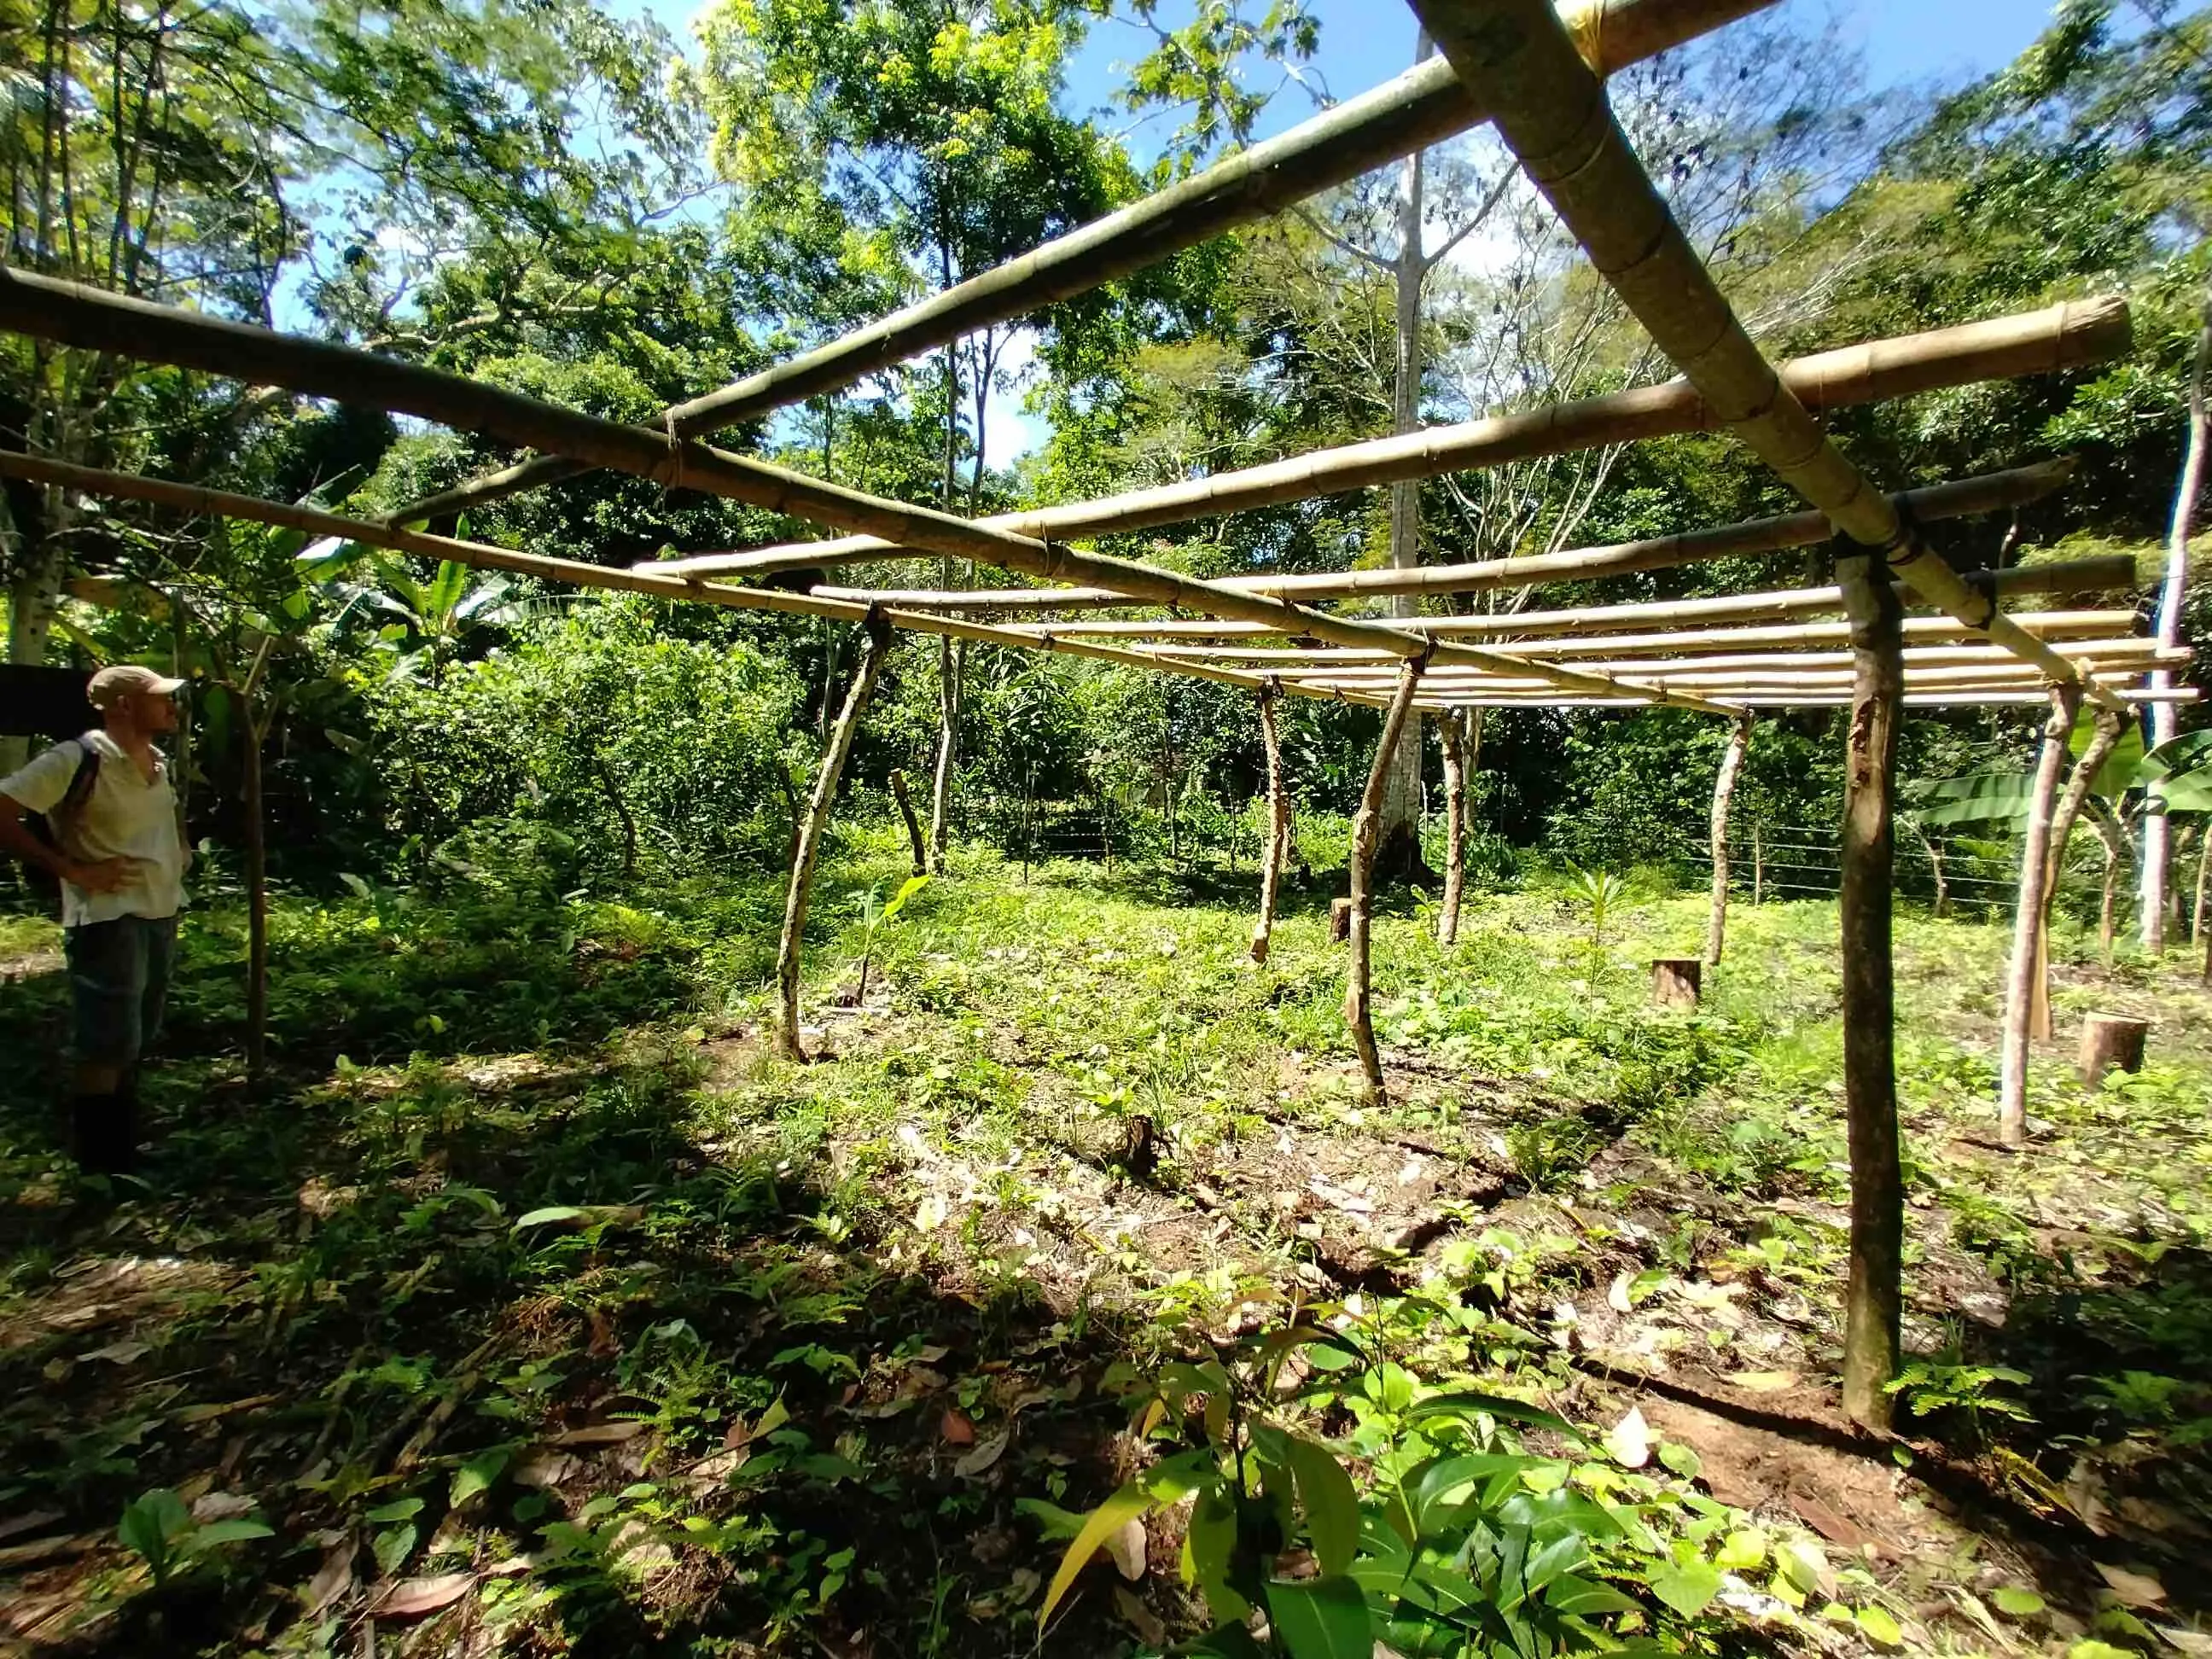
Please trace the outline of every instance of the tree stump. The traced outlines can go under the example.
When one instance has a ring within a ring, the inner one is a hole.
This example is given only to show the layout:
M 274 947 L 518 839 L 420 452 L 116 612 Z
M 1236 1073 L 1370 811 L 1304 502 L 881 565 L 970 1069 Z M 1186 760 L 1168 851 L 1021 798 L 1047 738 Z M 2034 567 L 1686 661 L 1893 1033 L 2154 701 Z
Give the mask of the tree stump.
M 1349 898 L 1333 900 L 1330 907 L 1328 939 L 1331 943 L 1341 943 L 1346 941 L 1350 935 L 1352 903 Z
M 1652 960 L 1652 997 L 1656 1005 L 1669 1007 L 1689 1007 L 1698 1006 L 1701 993 L 1702 959 L 1695 957 L 1685 958 L 1659 958 Z
M 2093 1091 L 2100 1087 L 2106 1071 L 2114 1066 L 2130 1074 L 2139 1073 L 2143 1060 L 2148 1021 L 2124 1016 L 2093 1013 L 2085 1017 L 2077 1063 L 2083 1087 Z

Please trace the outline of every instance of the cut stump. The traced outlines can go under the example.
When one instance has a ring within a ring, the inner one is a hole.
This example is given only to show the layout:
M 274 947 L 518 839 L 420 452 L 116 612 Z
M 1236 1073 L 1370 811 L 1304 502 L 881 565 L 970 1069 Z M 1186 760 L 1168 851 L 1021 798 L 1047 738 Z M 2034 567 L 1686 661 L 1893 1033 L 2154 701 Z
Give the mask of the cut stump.
M 1350 937 L 1352 902 L 1346 898 L 1333 900 L 1330 908 L 1328 936 L 1330 943 L 1343 943 Z
M 1685 958 L 1658 958 L 1652 961 L 1652 998 L 1658 1006 L 1670 1007 L 1695 1006 L 1700 1000 L 1703 960 L 1695 957 Z
M 2085 1017 L 2077 1064 L 2081 1082 L 2087 1090 L 2100 1089 L 2106 1072 L 2113 1066 L 2132 1074 L 2139 1072 L 2143 1061 L 2148 1021 L 2124 1016 L 2093 1013 Z

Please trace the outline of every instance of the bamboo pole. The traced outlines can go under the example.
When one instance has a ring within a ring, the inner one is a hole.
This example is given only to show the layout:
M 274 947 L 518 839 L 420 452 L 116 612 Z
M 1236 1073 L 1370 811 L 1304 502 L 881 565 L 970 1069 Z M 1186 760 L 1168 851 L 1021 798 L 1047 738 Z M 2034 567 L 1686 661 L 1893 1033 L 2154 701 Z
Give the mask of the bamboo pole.
M 1466 710 L 1452 709 L 1438 721 L 1444 774 L 1447 835 L 1443 889 L 1437 935 L 1440 944 L 1449 946 L 1455 945 L 1462 900 L 1465 866 L 1467 771 Z
M 1602 709 L 1631 710 L 1649 706 L 1632 699 L 1563 697 L 1544 693 L 1455 692 L 1418 700 L 1415 707 L 1427 714 L 1451 708 L 1541 708 L 1566 710 Z M 2020 690 L 2000 688 L 1967 688 L 1931 692 L 1907 692 L 1901 701 L 1907 708 L 2040 707 L 2048 700 L 2043 690 Z M 1730 700 L 1744 708 L 1758 710 L 1837 708 L 1853 705 L 1850 692 L 1748 687 L 1729 692 Z M 2122 701 L 2134 708 L 2160 700 L 2191 703 L 2202 700 L 2197 688 L 2178 687 L 2161 690 L 2123 685 L 2114 688 Z M 1343 694 L 1346 702 L 1375 702 L 1366 693 Z
M 2022 859 L 2014 939 L 2007 981 L 1999 1100 L 1999 1135 L 2005 1146 L 2017 1148 L 2025 1146 L 2027 1076 L 2038 951 L 2051 854 L 2052 822 L 2068 739 L 2074 726 L 2079 696 L 2071 687 L 2056 686 L 2051 689 L 2049 714 L 2033 782 Z
M 1774 652 L 1606 659 L 1579 664 L 1595 673 L 1632 673 L 1662 684 L 1811 676 L 1849 681 L 1850 653 L 1847 652 Z M 1155 653 L 1235 671 L 1259 668 L 1311 680 L 1388 682 L 1394 678 L 1395 654 L 1381 653 L 1322 651 L 1276 653 L 1254 664 L 1249 653 L 1203 653 L 1154 647 Z M 1923 678 L 1943 670 L 1953 679 L 2038 678 L 2038 672 L 1996 645 L 1980 644 L 1909 647 L 1904 653 L 1908 677 Z M 2190 659 L 2186 649 L 2166 651 L 2152 640 L 2067 640 L 2052 642 L 2087 669 L 2101 672 L 2138 672 L 2157 664 L 2181 665 Z M 1496 678 L 1455 667 L 1437 674 L 1437 684 Z M 1526 653 L 1530 662 L 1555 662 L 1559 657 L 1555 642 L 1547 641 Z M 1694 636 L 1684 636 L 1686 650 L 1701 642 Z
M 1425 665 L 1419 659 L 1410 659 L 1401 666 L 1395 690 L 1384 720 L 1374 761 L 1354 819 L 1349 860 L 1349 926 L 1350 963 L 1343 1010 L 1362 1066 L 1367 1103 L 1379 1106 L 1385 1099 L 1385 1081 L 1371 1019 L 1370 947 L 1373 863 L 1390 763 L 1409 714 Z
M 1485 118 L 1441 60 L 1431 62 L 1136 203 L 814 349 L 665 411 L 663 423 L 678 436 L 702 435 L 849 386 L 898 362 L 1101 286 L 1470 128 Z M 1772 0 L 1586 0 L 1562 14 L 1598 73 L 1610 74 L 1770 4 Z M 412 522 L 461 511 L 589 470 L 556 457 L 540 457 L 409 505 L 394 520 Z
M 1729 867 L 1727 836 L 1730 804 L 1737 779 L 1746 759 L 1754 718 L 1747 710 L 1735 723 L 1717 775 L 1711 818 L 1711 850 L 1713 866 L 1708 931 L 1704 959 L 1708 966 L 1717 966 L 1722 961 L 1729 891 Z
M 840 778 L 894 632 L 887 619 L 878 614 L 865 620 L 866 643 L 840 714 L 825 745 L 795 853 L 778 952 L 780 1012 L 775 1045 L 780 1057 L 800 1064 L 808 1060 L 800 1036 L 799 998 L 803 935 L 816 864 Z
M 1304 601 L 1478 592 L 1567 580 L 1589 580 L 1812 545 L 1833 533 L 1823 514 L 1807 512 L 1599 547 L 1455 564 L 1334 572 L 1269 573 L 1217 578 L 1218 586 Z M 825 597 L 926 609 L 980 611 L 1065 610 L 1127 604 L 1124 595 L 1105 587 L 913 589 L 874 590 L 819 585 L 810 590 Z M 1929 519 L 1950 519 L 2016 507 L 2051 493 L 2072 473 L 2073 461 L 2061 459 L 1911 491 L 1914 511 Z M 728 568 L 709 556 L 634 567 L 727 575 L 763 574 L 758 564 Z M 775 549 L 747 557 L 766 560 Z M 1002 515 L 1010 525 L 1024 515 Z
M 1132 599 L 1268 624 L 1342 645 L 1387 645 L 1408 657 L 1437 653 L 1449 661 L 1502 667 L 1516 659 L 1474 647 L 1436 645 L 1416 631 L 1349 621 L 1261 596 L 1232 592 L 1132 561 L 1081 553 L 939 511 L 898 503 L 659 433 L 599 419 L 521 395 L 326 343 L 302 339 L 0 267 L 0 326 L 67 343 L 257 380 L 478 430 L 502 439 L 578 455 L 673 487 L 687 487 L 1051 580 L 1084 579 L 1125 592 Z M 1641 693 L 1640 687 L 1601 685 L 1595 678 L 1552 669 L 1546 676 L 1564 690 Z M 1722 706 L 1685 694 L 1658 692 L 1650 699 L 1717 714 Z
M 1732 420 L 1684 378 L 1579 400 L 1348 445 L 1217 476 L 1056 506 L 1018 511 L 976 522 L 1054 540 L 1124 534 L 1268 506 L 1619 443 L 1717 429 Z M 1859 344 L 1794 361 L 1780 369 L 1784 384 L 1810 407 L 1826 410 L 1979 381 L 2054 372 L 2124 354 L 2130 343 L 2126 301 L 2102 296 L 2014 316 Z M 672 563 L 689 574 L 751 574 L 869 562 L 922 550 L 918 544 L 877 534 L 694 556 Z
M 1802 398 L 1759 353 L 1691 246 L 1613 118 L 1603 89 L 1540 0 L 1413 0 L 1413 7 L 1467 86 L 1490 102 L 1494 126 L 1609 285 L 1734 434 L 1852 542 L 1880 550 L 1892 570 L 1924 598 L 2042 669 L 2057 683 L 2083 684 L 2073 665 L 1998 613 L 1994 600 L 1970 590 L 1889 498 L 1876 491 L 1825 433 Z M 2118 706 L 2111 694 L 2091 684 L 2086 694 L 2104 707 Z
M 1263 964 L 1267 961 L 1279 884 L 1289 839 L 1290 822 L 1288 796 L 1282 760 L 1275 705 L 1282 691 L 1272 678 L 1261 684 L 1257 701 L 1267 766 L 1269 831 L 1261 877 L 1259 915 L 1249 945 L 1250 960 Z
M 1890 1428 L 1894 1401 L 1886 1388 L 1899 1361 L 1904 1194 L 1894 1070 L 1894 988 L 1892 934 L 1894 855 L 1893 793 L 1902 683 L 1896 598 L 1871 555 L 1854 554 L 1838 561 L 1838 573 L 1851 607 L 1859 662 L 1847 738 L 1838 909 L 1842 966 L 1844 1073 L 1851 1177 L 1850 1228 L 1843 1376 L 1843 1407 L 1850 1419 L 1880 1433 Z
M 1701 599 L 1666 600 L 1559 610 L 1425 618 L 1424 629 L 1443 637 L 1486 637 L 1509 641 L 1549 635 L 1618 632 L 1674 623 L 1761 622 L 1843 611 L 1840 589 L 1828 586 Z M 2040 566 L 1968 572 L 1961 578 L 1972 586 L 2009 598 L 2025 592 L 2075 594 L 2128 587 L 2131 562 L 2122 555 Z M 1012 630 L 1061 636 L 1234 639 L 1277 633 L 1264 625 L 1184 618 L 1146 619 L 1069 617 L 1044 622 L 1009 622 Z M 2100 626 L 2129 629 L 2135 623 L 2132 610 L 2018 612 L 2014 620 L 2032 631 L 2049 631 L 2060 617 L 2095 617 Z M 1973 630 L 1947 615 L 1906 618 L 1908 635 L 1915 627 L 1946 629 L 1955 637 Z M 1820 637 L 1848 638 L 1847 624 L 1835 624 L 1844 631 Z M 1905 604 L 1917 603 L 1908 589 L 1899 589 Z

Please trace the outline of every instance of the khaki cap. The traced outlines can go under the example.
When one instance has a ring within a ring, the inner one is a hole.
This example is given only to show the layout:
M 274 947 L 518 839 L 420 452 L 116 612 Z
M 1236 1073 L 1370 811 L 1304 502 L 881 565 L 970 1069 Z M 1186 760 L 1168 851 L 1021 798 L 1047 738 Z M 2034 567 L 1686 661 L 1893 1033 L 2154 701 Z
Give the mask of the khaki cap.
M 103 710 L 112 708 L 133 695 L 171 696 L 185 684 L 183 679 L 162 676 L 153 670 L 138 665 L 123 664 L 107 666 L 93 674 L 87 689 L 88 699 L 94 708 Z

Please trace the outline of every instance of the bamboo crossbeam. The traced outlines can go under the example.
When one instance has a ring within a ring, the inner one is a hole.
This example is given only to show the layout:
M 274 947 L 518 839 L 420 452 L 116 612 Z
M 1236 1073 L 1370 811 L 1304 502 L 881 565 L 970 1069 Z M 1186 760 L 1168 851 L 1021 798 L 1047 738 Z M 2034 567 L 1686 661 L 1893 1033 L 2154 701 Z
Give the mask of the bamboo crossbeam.
M 1782 590 L 1706 599 L 1650 601 L 1550 611 L 1423 618 L 1422 628 L 1438 635 L 1512 639 L 1550 634 L 1597 632 L 1677 622 L 1714 621 L 1746 622 L 1838 612 L 1843 607 L 1839 586 Z M 2134 561 L 2126 555 L 2113 555 L 2033 566 L 1961 573 L 1969 586 L 2008 598 L 2020 593 L 2074 595 L 2124 590 L 2134 586 Z M 1264 627 L 1193 619 L 1072 618 L 1046 623 L 1009 623 L 1012 630 L 1066 636 L 1172 638 L 1242 638 L 1273 633 Z M 2025 628 L 2039 629 L 2053 612 L 2021 612 L 2014 619 Z M 1952 626 L 1966 629 L 1968 625 L 1947 617 Z M 1911 590 L 1899 589 L 1910 605 Z
M 1442 58 L 1431 58 L 1394 80 L 1128 206 L 811 351 L 666 410 L 664 422 L 677 436 L 699 436 L 855 383 L 896 362 L 1097 288 L 1479 125 L 1484 117 Z M 1562 18 L 1599 74 L 1610 74 L 1772 3 L 1772 0 L 1587 0 L 1566 9 Z M 590 470 L 558 456 L 542 456 L 412 503 L 394 515 L 394 522 L 414 522 L 466 509 Z
M 1842 668 L 1850 665 L 1849 651 L 1778 651 L 1775 652 L 1610 659 L 1583 664 L 1594 672 L 1636 673 L 1657 680 L 1674 678 L 1683 672 L 1740 669 Z M 1254 652 L 1192 656 L 1189 647 L 1155 647 L 1146 654 L 1207 662 L 1216 666 L 1309 677 L 1314 674 L 1340 672 L 1386 676 L 1395 659 L 1376 653 L 1326 651 L 1272 653 L 1255 663 Z M 2051 641 L 2054 648 L 2075 660 L 2102 665 L 2122 663 L 2184 667 L 2193 659 L 2187 649 L 2160 647 L 2154 639 L 2068 639 Z M 1948 665 L 1983 663 L 2035 672 L 2003 648 L 1986 644 L 1932 644 L 1905 647 L 1906 665 Z M 1556 650 L 1546 650 L 1530 659 L 1558 661 Z M 1686 635 L 1681 647 L 1690 649 L 1692 641 Z
M 1424 713 L 1441 714 L 1462 708 L 1635 711 L 1649 706 L 1629 699 L 1595 699 L 1487 694 L 1417 699 L 1415 708 Z M 2045 690 L 1988 690 L 1911 693 L 1904 698 L 1907 707 L 1938 708 L 2043 706 L 2049 701 Z M 1746 708 L 1778 710 L 1847 708 L 1852 700 L 1847 693 L 1752 690 L 1739 698 Z M 2123 703 L 2131 708 L 2160 703 L 2187 704 L 2201 701 L 2201 692 L 2196 687 L 2111 687 Z
M 1413 0 L 1413 8 L 1467 86 L 1490 105 L 1493 125 L 1601 276 L 1731 431 L 1852 542 L 1880 551 L 1892 572 L 1931 603 L 1980 629 L 2060 683 L 2079 682 L 2067 661 L 1997 612 L 1994 599 L 1974 593 L 1830 440 L 1796 389 L 1765 360 L 1688 241 L 1613 118 L 1602 83 L 1589 73 L 1549 9 L 1533 0 Z M 2112 707 L 2118 700 L 2093 684 L 2087 694 Z
M 1415 594 L 1462 594 L 1564 581 L 1592 580 L 1810 545 L 1829 539 L 1833 531 L 1823 514 L 1807 512 L 1629 543 L 1521 557 L 1413 568 L 1236 575 L 1212 579 L 1216 586 L 1307 602 Z M 2015 508 L 2047 495 L 2070 475 L 2075 463 L 2066 459 L 1909 491 L 1908 511 L 1929 521 Z M 1121 605 L 1121 596 L 1101 588 L 868 591 L 817 585 L 812 591 L 829 597 L 922 609 L 989 610 L 1064 609 Z
M 1416 631 L 1337 617 L 1262 596 L 1238 593 L 1131 561 L 1081 552 L 933 510 L 890 501 L 685 440 L 578 413 L 526 396 L 328 343 L 312 341 L 0 267 L 0 325 L 40 338 L 241 378 L 486 432 L 508 441 L 579 456 L 676 488 L 690 488 L 872 533 L 880 529 L 905 542 L 1051 580 L 1081 580 L 1120 589 L 1134 600 L 1271 625 L 1297 635 L 1507 672 L 1527 670 L 1516 658 L 1476 647 L 1435 644 Z M 1563 669 L 1545 672 L 1564 691 L 1640 694 L 1640 688 Z M 1652 698 L 1712 713 L 1733 713 L 1701 697 L 1662 691 Z
M 1767 648 L 1778 652 L 1848 641 L 1848 623 L 1816 623 L 1627 635 L 1597 634 L 1587 638 L 1506 641 L 1528 656 L 1548 659 L 1615 655 L 1663 655 L 1678 652 L 1725 647 Z M 1387 661 L 1388 653 L 1349 650 L 1151 642 L 1144 648 L 1152 655 L 1188 658 L 1237 666 L 1272 667 L 1285 663 Z M 2063 650 L 2131 636 L 2139 619 L 2130 611 L 2057 611 L 2021 614 L 2015 618 Z M 1903 625 L 1905 640 L 1928 644 L 1978 640 L 1979 635 L 1948 617 L 1907 617 Z
M 1687 380 L 1679 379 L 1597 397 L 1332 448 L 1233 472 L 1097 499 L 998 515 L 975 521 L 1024 534 L 1066 540 L 1129 532 L 1361 489 L 1623 442 L 1715 429 L 1726 423 Z M 1801 358 L 1783 367 L 1784 380 L 1808 407 L 1825 410 L 1884 400 L 1938 388 L 2046 373 L 2105 360 L 2126 350 L 2131 334 L 2125 300 L 2105 297 L 2063 304 L 2035 312 L 1856 345 Z M 863 536 L 668 561 L 665 570 L 693 574 L 748 575 L 870 561 L 931 550 L 891 538 Z

